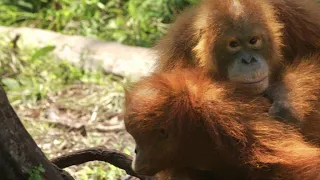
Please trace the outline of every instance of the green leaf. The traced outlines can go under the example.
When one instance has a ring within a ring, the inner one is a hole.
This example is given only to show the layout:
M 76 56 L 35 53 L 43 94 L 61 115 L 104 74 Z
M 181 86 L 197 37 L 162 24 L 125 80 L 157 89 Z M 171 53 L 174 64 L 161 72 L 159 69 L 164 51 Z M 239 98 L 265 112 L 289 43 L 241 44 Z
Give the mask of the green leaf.
M 12 89 L 16 89 L 20 88 L 20 85 L 18 81 L 14 79 L 10 78 L 4 78 L 1 80 L 2 82 L 7 88 Z
M 36 167 L 31 167 L 33 168 L 29 169 L 28 175 L 29 173 L 29 176 L 28 180 L 42 180 L 41 173 L 42 175 L 45 171 L 45 170 L 42 165 L 42 164 Z
M 34 53 L 31 57 L 31 61 L 33 61 L 38 58 L 42 56 L 44 56 L 48 54 L 54 50 L 55 48 L 55 46 L 46 46 L 42 48 L 41 48 Z

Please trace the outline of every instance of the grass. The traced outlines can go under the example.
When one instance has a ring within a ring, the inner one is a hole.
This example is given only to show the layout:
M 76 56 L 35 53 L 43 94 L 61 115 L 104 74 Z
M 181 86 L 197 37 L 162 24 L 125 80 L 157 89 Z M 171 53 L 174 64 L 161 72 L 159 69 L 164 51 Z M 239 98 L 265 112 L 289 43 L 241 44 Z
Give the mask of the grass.
M 24 26 L 33 27 L 51 30 L 68 34 L 74 34 L 106 40 L 110 40 L 120 42 L 125 44 L 149 47 L 166 32 L 168 24 L 174 19 L 175 15 L 187 6 L 194 4 L 199 0 L 2 0 L 0 3 L 0 25 L 11 26 Z
M 0 82 L 6 91 L 9 99 L 12 105 L 18 114 L 26 128 L 35 140 L 39 146 L 46 154 L 50 159 L 60 154 L 74 150 L 90 147 L 103 145 L 108 148 L 115 149 L 126 153 L 131 154 L 133 150 L 133 142 L 131 138 L 121 126 L 123 122 L 121 115 L 123 100 L 123 87 L 128 83 L 128 79 L 121 79 L 111 75 L 106 75 L 99 71 L 86 71 L 78 68 L 64 61 L 59 61 L 53 57 L 51 53 L 54 47 L 36 48 L 38 47 L 20 47 L 16 50 L 6 37 L 0 37 Z M 101 180 L 99 179 L 114 180 L 119 179 L 125 175 L 125 172 L 107 164 L 96 162 L 92 162 L 80 166 L 67 168 L 67 169 L 76 179 L 91 180 Z M 34 171 L 32 176 L 36 177 L 38 171 Z M 79 127 L 85 127 L 85 133 Z

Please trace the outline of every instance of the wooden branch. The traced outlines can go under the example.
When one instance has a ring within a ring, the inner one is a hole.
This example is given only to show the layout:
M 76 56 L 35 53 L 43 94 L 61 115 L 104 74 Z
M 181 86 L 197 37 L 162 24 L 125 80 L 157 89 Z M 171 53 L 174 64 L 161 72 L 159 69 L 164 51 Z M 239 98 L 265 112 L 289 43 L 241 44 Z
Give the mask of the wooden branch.
M 64 180 L 74 180 L 74 179 L 67 171 L 63 171 L 65 170 L 59 168 L 59 167 L 52 163 L 52 166 L 59 172 L 63 179 Z
M 1 179 L 9 179 L 22 180 L 30 178 L 28 172 L 33 168 L 38 167 L 41 165 L 45 171 L 45 172 L 41 174 L 43 180 L 64 180 L 60 173 L 57 169 L 53 167 L 50 161 L 49 161 L 41 150 L 24 127 L 16 113 L 11 106 L 4 91 L 0 86 L 0 169 Z
M 62 169 L 73 165 L 77 165 L 92 161 L 101 161 L 109 163 L 113 165 L 126 171 L 126 173 L 130 175 L 141 179 L 142 180 L 153 179 L 153 177 L 146 177 L 137 175 L 132 169 L 131 167 L 132 159 L 131 157 L 115 150 L 110 150 L 103 147 L 96 147 L 94 148 L 90 148 L 77 151 L 71 153 L 65 154 L 59 157 L 52 159 L 51 162 L 58 166 L 58 167 Z

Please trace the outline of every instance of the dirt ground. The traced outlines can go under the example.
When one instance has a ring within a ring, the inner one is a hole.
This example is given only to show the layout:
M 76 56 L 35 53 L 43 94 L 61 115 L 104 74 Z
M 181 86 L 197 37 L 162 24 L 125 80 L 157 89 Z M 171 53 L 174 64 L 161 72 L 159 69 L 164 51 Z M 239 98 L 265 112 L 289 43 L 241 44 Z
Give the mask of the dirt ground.
M 131 155 L 133 151 L 134 142 L 130 135 L 125 131 L 122 114 L 123 93 L 118 84 L 112 84 L 108 87 L 86 84 L 75 84 L 69 87 L 49 96 L 46 100 L 41 101 L 37 106 L 29 105 L 21 105 L 17 106 L 13 105 L 19 116 L 22 120 L 26 128 L 33 137 L 39 146 L 46 154 L 50 159 L 64 153 L 85 148 L 99 146 L 103 146 L 110 149 L 114 149 Z M 74 166 L 66 169 L 73 176 L 77 179 L 88 179 L 92 180 L 105 179 L 115 180 L 125 178 L 125 172 L 107 164 L 102 162 L 90 162 L 79 166 Z

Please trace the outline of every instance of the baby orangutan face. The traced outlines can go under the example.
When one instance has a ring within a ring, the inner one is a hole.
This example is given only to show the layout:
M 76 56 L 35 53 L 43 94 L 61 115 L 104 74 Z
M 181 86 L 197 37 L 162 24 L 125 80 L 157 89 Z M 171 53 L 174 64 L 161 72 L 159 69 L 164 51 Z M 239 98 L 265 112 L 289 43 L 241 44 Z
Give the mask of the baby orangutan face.
M 173 133 L 169 133 L 169 127 L 165 126 L 167 122 L 164 116 L 162 103 L 164 99 L 159 96 L 159 91 L 148 87 L 150 85 L 142 82 L 142 85 L 146 85 L 147 87 L 141 87 L 138 85 L 128 93 L 126 93 L 126 106 L 124 120 L 127 132 L 132 135 L 136 143 L 135 156 L 132 165 L 133 170 L 142 175 L 153 175 L 158 172 L 169 166 L 175 157 L 173 152 L 176 152 L 175 145 L 176 137 Z
M 268 42 L 268 38 L 266 34 L 262 28 L 254 27 L 249 26 L 242 31 L 237 27 L 235 31 L 234 28 L 229 28 L 218 37 L 215 52 L 216 65 L 218 70 L 218 76 L 228 80 L 235 84 L 239 87 L 244 89 L 253 94 L 260 94 L 268 87 L 269 83 L 269 61 L 273 62 L 272 61 L 271 56 L 268 51 L 271 43 Z
M 281 44 L 278 39 L 280 26 L 274 22 L 267 23 L 264 21 L 266 17 L 272 17 L 268 11 L 266 14 L 256 13 L 260 9 L 265 10 L 264 6 L 259 5 L 258 1 L 228 1 L 224 2 L 220 1 L 213 2 L 207 1 L 208 3 L 203 6 L 203 15 L 198 15 L 198 22 L 196 21 L 194 29 L 199 29 L 199 39 L 193 50 L 196 55 L 196 59 L 201 67 L 208 69 L 216 80 L 228 81 L 235 84 L 238 88 L 243 88 L 250 94 L 261 94 L 269 85 L 270 75 L 275 68 L 280 66 L 281 54 L 280 55 Z M 255 9 L 246 8 L 248 6 Z
M 138 134 L 133 133 L 133 136 L 136 142 L 135 155 L 132 164 L 132 169 L 139 174 L 146 175 L 153 175 L 158 172 L 164 169 L 161 168 L 170 166 L 170 160 L 173 160 L 173 157 L 170 156 L 174 155 L 171 148 L 175 148 L 168 142 L 172 142 L 171 138 L 164 129 L 156 129 L 152 130 Z
M 210 170 L 217 162 L 221 162 L 215 153 L 212 143 L 208 143 L 210 139 L 206 131 L 194 125 L 188 130 L 184 131 L 184 133 L 179 135 L 178 128 L 170 128 L 173 126 L 166 124 L 166 118 L 158 119 L 165 124 L 157 123 L 157 118 L 154 119 L 155 121 L 146 118 L 138 120 L 141 123 L 133 122 L 136 120 L 130 119 L 132 120 L 126 119 L 126 130 L 132 135 L 136 142 L 135 155 L 132 164 L 132 168 L 136 173 L 141 175 L 152 176 L 161 171 L 173 168 L 195 168 L 199 170 Z M 168 121 L 175 122 L 175 118 Z M 166 128 L 162 125 L 168 126 Z
M 126 99 L 124 116 L 124 120 L 127 132 L 132 135 L 136 143 L 135 156 L 132 165 L 134 171 L 141 175 L 151 176 L 163 170 L 174 168 L 196 167 L 201 170 L 206 170 L 210 167 L 217 161 L 217 156 L 213 153 L 215 149 L 212 144 L 207 142 L 211 141 L 210 137 L 204 129 L 203 124 L 196 122 L 194 117 L 198 118 L 198 114 L 194 113 L 194 109 L 190 105 L 188 98 L 184 92 L 185 88 L 184 86 L 180 88 L 178 84 L 173 84 L 176 82 L 183 82 L 183 79 L 176 79 L 181 76 L 175 76 L 172 79 L 169 75 L 160 77 L 155 75 L 145 79 L 136 84 L 130 91 L 130 93 L 126 93 Z M 208 158 L 208 154 L 212 155 L 215 158 Z M 173 89 L 178 87 L 178 91 Z M 209 83 L 211 79 L 207 78 Z M 190 74 L 191 78 L 194 74 Z M 199 90 L 203 90 L 202 86 Z

